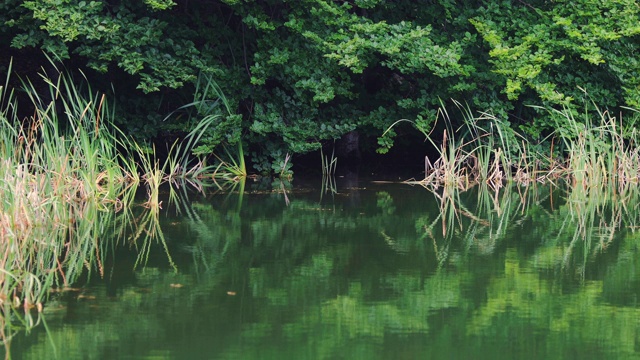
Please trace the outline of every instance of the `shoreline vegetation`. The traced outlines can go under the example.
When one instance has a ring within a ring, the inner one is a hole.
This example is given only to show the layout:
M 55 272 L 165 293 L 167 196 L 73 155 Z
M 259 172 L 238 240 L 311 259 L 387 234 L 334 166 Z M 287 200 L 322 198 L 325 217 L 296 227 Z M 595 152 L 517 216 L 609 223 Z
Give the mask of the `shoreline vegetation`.
M 41 75 L 47 86 L 49 94 L 39 94 L 29 80 L 23 81 L 21 89 L 10 89 L 11 66 L 6 79 L 0 86 L 0 219 L 0 311 L 4 324 L 0 328 L 0 340 L 6 340 L 9 335 L 5 333 L 18 309 L 23 309 L 28 319 L 31 311 L 41 312 L 50 288 L 68 288 L 85 268 L 100 267 L 101 239 L 110 231 L 145 250 L 148 246 L 135 243 L 139 239 L 164 241 L 155 220 L 162 205 L 158 199 L 160 186 L 166 182 L 174 185 L 182 183 L 201 188 L 205 180 L 221 188 L 225 182 L 236 183 L 246 172 L 243 161 L 227 162 L 219 158 L 208 166 L 204 159 L 193 158 L 191 154 L 206 126 L 217 119 L 216 115 L 207 116 L 194 132 L 189 133 L 183 142 L 172 144 L 167 159 L 161 162 L 154 149 L 149 150 L 117 129 L 112 123 L 115 115 L 105 96 L 92 92 L 85 78 L 77 79 L 59 69 L 54 76 Z M 23 91 L 34 113 L 24 120 L 18 118 L 17 91 Z M 138 205 L 146 209 L 148 215 L 142 219 L 132 219 L 131 209 Z M 140 204 L 134 204 L 136 191 L 146 187 L 147 200 Z M 18 316 L 23 327 L 30 328 L 34 321 Z M 116 213 L 123 223 L 111 228 Z
M 85 267 L 95 267 L 100 271 L 101 238 L 106 235 L 103 225 L 113 222 L 116 213 L 125 214 L 111 231 L 134 243 L 140 238 L 164 241 L 156 219 L 162 204 L 159 198 L 160 185 L 193 186 L 201 190 L 209 183 L 221 189 L 227 184 L 238 184 L 247 175 L 241 142 L 235 150 L 224 149 L 224 157 L 194 157 L 193 153 L 203 135 L 222 115 L 215 112 L 206 113 L 183 141 L 170 144 L 166 160 L 159 161 L 155 148 L 142 145 L 118 130 L 112 123 L 115 116 L 106 96 L 93 92 L 84 78 L 76 79 L 60 69 L 54 77 L 41 76 L 48 85 L 49 95 L 38 94 L 30 81 L 24 81 L 22 88 L 34 110 L 30 118 L 19 120 L 15 90 L 9 87 L 10 67 L 6 81 L 0 88 L 0 200 L 0 306 L 5 322 L 20 308 L 27 314 L 35 310 L 41 312 L 50 288 L 67 288 Z M 558 122 L 557 131 L 548 140 L 552 146 L 547 150 L 519 134 L 504 121 L 488 113 L 475 116 L 460 103 L 456 103 L 465 118 L 463 127 L 455 129 L 447 110 L 439 110 L 436 124 L 445 124 L 440 141 L 435 140 L 437 133 L 422 131 L 427 140 L 439 150 L 439 158 L 433 162 L 426 158 L 424 179 L 407 181 L 412 184 L 419 184 L 442 197 L 443 232 L 459 214 L 447 199 L 476 185 L 485 186 L 497 194 L 506 183 L 515 183 L 524 187 L 541 182 L 556 184 L 562 180 L 584 198 L 620 196 L 636 192 L 640 171 L 640 151 L 637 132 L 633 128 L 636 119 L 623 126 L 622 119 L 596 109 L 599 118 L 592 119 L 587 108 L 583 119 L 567 110 L 549 110 Z M 126 222 L 134 205 L 142 205 L 149 214 L 137 225 L 150 227 L 133 229 Z M 331 158 L 322 156 L 323 175 L 334 175 L 337 160 L 332 153 Z M 146 187 L 148 200 L 141 204 L 134 204 L 135 191 Z M 205 99 L 200 99 L 185 106 L 197 108 Z M 227 112 L 224 95 L 218 94 Z M 411 120 L 399 120 L 394 126 Z M 2 329 L 1 338 L 8 337 Z M 145 245 L 140 245 L 144 256 Z
M 525 186 L 536 182 L 540 183 L 564 181 L 571 186 L 586 189 L 603 188 L 614 188 L 621 192 L 637 185 L 640 178 L 640 137 L 634 126 L 638 119 L 638 110 L 628 109 L 634 115 L 631 121 L 622 122 L 622 114 L 618 118 L 607 111 L 601 111 L 595 103 L 585 107 L 582 119 L 567 109 L 547 109 L 556 121 L 556 131 L 541 142 L 535 143 L 517 132 L 508 123 L 488 113 L 475 117 L 461 103 L 453 101 L 464 117 L 464 125 L 457 129 L 453 128 L 451 119 L 444 106 L 439 109 L 437 121 L 445 123 L 440 144 L 433 140 L 433 133 L 420 130 L 428 141 L 437 149 L 438 157 L 434 162 L 425 156 L 424 179 L 410 179 L 408 183 L 421 185 L 433 190 L 443 187 L 451 187 L 463 190 L 485 183 L 496 191 L 509 181 Z M 403 119 L 395 122 L 387 131 L 403 122 L 414 123 L 410 120 Z M 544 146 L 545 140 L 551 146 Z

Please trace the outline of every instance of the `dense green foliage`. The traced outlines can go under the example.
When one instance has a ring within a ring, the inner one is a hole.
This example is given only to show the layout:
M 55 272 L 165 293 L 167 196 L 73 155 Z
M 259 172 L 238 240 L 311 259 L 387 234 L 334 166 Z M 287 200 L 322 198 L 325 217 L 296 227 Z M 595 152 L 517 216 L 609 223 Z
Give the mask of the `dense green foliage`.
M 640 107 L 640 64 L 637 59 L 640 42 L 640 9 L 635 0 L 579 1 L 400 1 L 368 0 L 342 1 L 308 0 L 301 1 L 183 0 L 106 1 L 8 0 L 0 3 L 0 48 L 9 55 L 17 49 L 39 48 L 81 67 L 95 69 L 94 80 L 106 88 L 113 82 L 122 112 L 120 123 L 139 136 L 150 137 L 169 131 L 192 129 L 201 114 L 178 114 L 163 122 L 167 113 L 195 99 L 216 98 L 216 93 L 193 95 L 198 83 L 216 81 L 237 115 L 229 116 L 210 128 L 209 151 L 221 143 L 234 144 L 241 140 L 251 147 L 252 160 L 258 169 L 269 168 L 269 161 L 282 161 L 287 153 L 304 153 L 318 148 L 324 140 L 336 139 L 357 128 L 364 140 L 378 138 L 389 125 L 401 118 L 411 119 L 422 130 L 431 129 L 440 100 L 451 98 L 467 102 L 473 111 L 489 111 L 538 140 L 556 127 L 556 121 L 547 113 L 526 106 L 537 105 L 581 111 L 586 97 L 605 109 L 619 110 L 621 106 Z M 368 148 L 386 152 L 401 129 L 393 129 Z

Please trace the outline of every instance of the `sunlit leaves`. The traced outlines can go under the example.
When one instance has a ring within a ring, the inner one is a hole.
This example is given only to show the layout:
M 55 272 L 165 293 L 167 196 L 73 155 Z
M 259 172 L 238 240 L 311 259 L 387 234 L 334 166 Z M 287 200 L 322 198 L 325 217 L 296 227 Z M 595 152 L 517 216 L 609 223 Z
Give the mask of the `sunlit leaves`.
M 169 0 L 144 0 L 144 3 L 148 6 L 153 10 L 165 10 L 170 8 L 176 5 L 175 1 Z
M 637 33 L 640 10 L 634 0 L 597 2 L 581 1 L 535 2 L 531 4 L 504 3 L 500 6 L 487 5 L 481 8 L 470 21 L 490 47 L 489 56 L 495 72 L 505 77 L 506 85 L 503 90 L 511 100 L 517 100 L 528 90 L 533 90 L 544 104 L 553 105 L 574 106 L 571 101 L 578 97 L 583 87 L 597 104 L 604 106 L 634 105 L 640 93 L 639 80 L 630 78 L 628 74 L 638 73 L 637 63 L 629 62 L 621 65 L 619 57 L 637 51 L 637 41 L 634 37 Z M 608 96 L 600 97 L 606 90 L 610 92 Z M 623 86 L 614 90 L 616 82 Z M 513 19 L 518 18 L 517 24 Z

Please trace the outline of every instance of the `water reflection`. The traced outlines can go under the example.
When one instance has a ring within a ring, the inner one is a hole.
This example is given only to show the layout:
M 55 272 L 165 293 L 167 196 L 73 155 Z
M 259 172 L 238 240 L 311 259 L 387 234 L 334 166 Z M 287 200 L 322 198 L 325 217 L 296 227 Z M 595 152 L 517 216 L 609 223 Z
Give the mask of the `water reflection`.
M 17 336 L 11 344 L 13 358 L 87 358 L 152 358 L 163 359 L 260 358 L 331 359 L 350 358 L 392 359 L 437 358 L 575 358 L 636 357 L 640 312 L 637 306 L 639 270 L 636 227 L 637 195 L 542 186 L 531 188 L 473 189 L 464 193 L 445 189 L 436 193 L 400 184 L 360 183 L 347 189 L 292 189 L 282 184 L 247 186 L 244 196 L 236 194 L 183 195 L 148 224 L 129 234 L 149 234 L 152 241 L 105 241 L 101 268 L 105 275 L 84 277 L 76 282 L 78 291 L 55 294 L 45 307 L 46 326 L 35 327 L 31 334 Z M 135 223 L 145 225 L 143 213 Z

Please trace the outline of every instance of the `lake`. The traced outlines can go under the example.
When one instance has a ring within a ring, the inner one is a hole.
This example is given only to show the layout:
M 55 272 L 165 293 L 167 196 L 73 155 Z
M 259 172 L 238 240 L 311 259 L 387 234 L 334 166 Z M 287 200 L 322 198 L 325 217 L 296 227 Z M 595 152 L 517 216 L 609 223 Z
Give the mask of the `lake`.
M 12 359 L 488 359 L 591 359 L 640 357 L 640 262 L 637 195 L 544 185 L 504 187 L 498 190 L 479 187 L 463 192 L 448 189 L 435 191 L 400 183 L 337 180 L 328 184 L 296 181 L 294 185 L 248 181 L 243 191 L 194 193 L 181 191 L 171 200 L 166 193 L 159 215 L 140 207 L 134 210 L 129 231 L 105 231 L 93 261 L 85 263 L 85 271 L 69 288 L 53 290 L 41 316 L 34 312 L 24 319 L 16 316 L 8 345 Z M 28 332 L 20 321 L 33 322 Z

